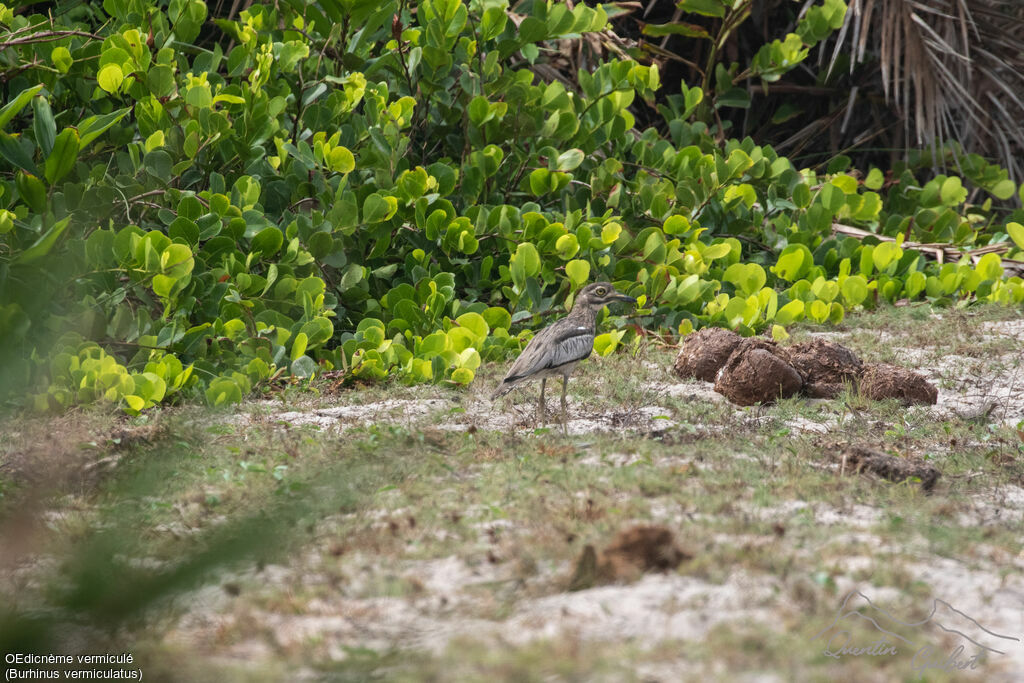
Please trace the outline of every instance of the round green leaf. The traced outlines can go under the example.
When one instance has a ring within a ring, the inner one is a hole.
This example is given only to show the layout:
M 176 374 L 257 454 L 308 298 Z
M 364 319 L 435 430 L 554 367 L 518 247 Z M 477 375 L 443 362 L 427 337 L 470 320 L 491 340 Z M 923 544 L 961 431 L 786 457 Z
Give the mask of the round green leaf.
M 337 146 L 332 148 L 328 156 L 327 160 L 329 168 L 336 172 L 346 174 L 351 172 L 355 167 L 355 160 L 351 151 L 347 148 L 343 146 Z
M 601 240 L 604 244 L 609 245 L 617 241 L 622 229 L 620 224 L 611 221 L 603 226 L 601 234 Z
M 498 307 L 489 307 L 484 311 L 482 315 L 490 330 L 500 329 L 499 328 L 507 330 L 511 327 L 511 315 L 506 309 Z
M 67 47 L 59 46 L 53 49 L 51 53 L 51 60 L 54 66 L 62 73 L 67 73 L 73 64 L 73 59 Z
M 459 326 L 470 331 L 481 341 L 489 334 L 490 330 L 489 326 L 484 317 L 477 313 L 470 312 L 457 317 L 456 322 Z
M 104 90 L 109 93 L 115 93 L 120 87 L 124 80 L 124 75 L 120 66 L 116 64 L 108 64 L 101 68 L 97 75 L 97 84 Z
M 467 386 L 472 382 L 475 376 L 473 370 L 465 367 L 461 367 L 456 369 L 452 372 L 451 379 L 454 382 L 462 386 Z
M 559 257 L 565 260 L 570 259 L 578 253 L 579 249 L 579 243 L 576 236 L 572 234 L 565 234 L 558 238 L 555 247 Z
M 566 273 L 574 287 L 580 287 L 588 281 L 590 276 L 590 265 L 588 261 L 576 259 L 568 262 L 565 267 Z
M 847 304 L 852 307 L 861 304 L 868 296 L 867 279 L 860 275 L 854 275 L 846 278 L 841 286 L 842 295 Z
M 252 252 L 260 252 L 263 258 L 268 259 L 277 254 L 283 244 L 284 236 L 278 227 L 271 226 L 260 231 L 252 240 Z
M 302 355 L 292 361 L 290 368 L 292 375 L 302 378 L 310 378 L 317 372 L 317 364 L 313 359 L 306 355 Z
M 1024 249 L 1024 225 L 1016 222 L 1007 222 L 1006 229 L 1011 239 L 1020 249 Z

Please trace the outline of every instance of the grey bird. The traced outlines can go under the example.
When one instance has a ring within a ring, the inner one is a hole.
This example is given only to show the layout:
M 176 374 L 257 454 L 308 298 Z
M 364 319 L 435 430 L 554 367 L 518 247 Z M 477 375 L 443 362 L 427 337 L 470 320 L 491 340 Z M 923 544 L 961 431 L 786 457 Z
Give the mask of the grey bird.
M 596 329 L 596 315 L 609 303 L 617 301 L 636 303 L 636 299 L 620 293 L 608 282 L 597 282 L 586 286 L 579 293 L 569 314 L 536 334 L 513 364 L 502 382 L 492 396 L 492 400 L 504 395 L 521 384 L 534 379 L 541 379 L 541 392 L 538 407 L 538 420 L 543 421 L 545 413 L 545 387 L 547 377 L 562 375 L 561 409 L 563 425 L 567 416 L 566 393 L 568 378 L 579 361 L 587 358 L 592 352 Z

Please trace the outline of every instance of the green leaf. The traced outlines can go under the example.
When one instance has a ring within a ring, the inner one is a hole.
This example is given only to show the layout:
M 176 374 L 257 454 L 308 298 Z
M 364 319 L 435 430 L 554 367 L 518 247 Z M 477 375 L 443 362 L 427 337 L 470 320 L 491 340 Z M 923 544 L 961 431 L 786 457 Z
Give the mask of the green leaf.
M 451 379 L 454 382 L 462 386 L 467 386 L 472 382 L 475 376 L 473 370 L 465 367 L 461 367 L 456 369 L 452 372 Z
M 97 75 L 97 84 L 105 91 L 112 94 L 117 92 L 124 80 L 124 73 L 119 65 L 111 63 L 104 66 L 100 69 Z
M 219 377 L 211 381 L 211 382 L 205 393 L 206 398 L 208 403 L 212 406 L 224 405 L 241 402 L 242 398 L 242 389 L 233 377 Z
M 1013 196 L 1017 188 L 1014 182 L 1009 179 L 1003 179 L 991 187 L 990 193 L 998 199 L 1002 200 L 1006 200 Z
M 804 244 L 789 245 L 781 252 L 776 264 L 772 269 L 776 275 L 790 282 L 794 282 L 804 276 L 810 269 L 813 263 L 813 257 L 809 249 Z M 837 188 L 837 192 L 842 193 Z
M 1001 264 L 1001 259 L 998 254 L 993 253 L 989 253 L 982 256 L 978 261 L 975 267 L 975 271 L 981 276 L 983 280 L 997 280 L 1001 278 L 1004 270 Z
M 52 150 L 46 159 L 44 167 L 44 176 L 51 185 L 55 184 L 73 169 L 78 156 L 80 145 L 78 132 L 72 128 L 65 128 L 55 139 Z
M 856 306 L 861 304 L 867 298 L 868 294 L 867 280 L 863 276 L 857 275 L 846 277 L 841 286 L 842 295 L 848 306 Z
M 767 279 L 766 273 L 762 267 L 755 263 L 744 264 L 742 263 L 736 263 L 727 268 L 723 276 L 723 280 L 735 284 L 739 290 L 746 296 L 750 296 L 760 291 L 765 284 Z
M 491 107 L 486 97 L 478 95 L 469 102 L 468 111 L 470 122 L 479 127 L 492 118 Z
M 16 173 L 15 182 L 19 194 L 22 199 L 34 213 L 41 214 L 46 211 L 47 195 L 46 187 L 39 178 L 32 174 L 20 171 Z
M 340 173 L 347 174 L 354 170 L 355 166 L 355 160 L 351 151 L 347 148 L 343 146 L 337 146 L 332 148 L 327 157 L 328 166 L 333 171 Z
M 1024 225 L 1016 222 L 1008 222 L 1006 225 L 1006 230 L 1012 240 L 1020 249 L 1024 249 Z
M 51 250 L 59 237 L 66 229 L 70 223 L 71 216 L 67 216 L 53 225 L 28 248 L 15 258 L 14 263 L 20 265 L 28 265 L 47 255 Z
M 61 46 L 57 46 L 51 52 L 51 61 L 56 69 L 63 74 L 68 73 L 74 61 L 68 48 Z
M 565 267 L 566 273 L 575 288 L 579 288 L 589 280 L 590 276 L 590 264 L 586 261 L 577 259 L 568 262 Z
M 100 135 L 122 119 L 132 109 L 128 108 L 124 108 L 108 114 L 90 116 L 80 122 L 78 126 L 78 131 L 80 138 L 80 147 L 84 148 Z
M 880 272 L 884 271 L 890 264 L 899 261 L 903 254 L 903 250 L 894 242 L 887 241 L 876 245 L 872 253 L 872 258 L 875 269 Z
M 481 314 L 470 312 L 457 317 L 455 321 L 459 326 L 468 329 L 477 337 L 480 342 L 489 334 L 490 329 L 485 319 Z
M 701 253 L 702 258 L 706 261 L 716 260 L 728 256 L 732 251 L 731 245 L 723 242 L 709 246 L 703 249 Z
M 489 307 L 481 314 L 488 325 L 490 330 L 501 329 L 508 330 L 511 326 L 511 316 L 506 309 L 498 307 Z
M 594 351 L 600 356 L 607 356 L 613 352 L 621 341 L 625 334 L 625 330 L 613 330 L 613 331 L 595 336 L 593 345 Z
M 284 242 L 284 235 L 278 227 L 271 226 L 260 231 L 252 240 L 252 251 L 260 253 L 263 258 L 268 260 L 277 254 Z
M 776 313 L 775 320 L 780 324 L 785 326 L 802 319 L 805 313 L 805 305 L 803 301 L 799 300 L 795 300 L 789 302 L 780 308 Z
M 807 310 L 808 317 L 819 323 L 823 323 L 829 318 L 831 311 L 830 305 L 820 300 L 816 300 L 811 302 Z
M 642 29 L 642 33 L 649 36 L 656 37 L 671 35 L 680 35 L 688 37 L 710 39 L 710 36 L 704 28 L 697 25 L 683 22 L 674 22 L 665 24 L 645 24 Z
M 699 14 L 705 16 L 721 18 L 724 17 L 726 8 L 722 0 L 678 0 L 676 6 L 684 11 Z
M 541 264 L 540 256 L 534 244 L 527 242 L 523 242 L 518 245 L 516 251 L 510 260 L 514 263 L 521 263 L 526 277 L 534 277 L 540 272 Z
M 611 222 L 604 225 L 601 232 L 601 241 L 606 245 L 610 245 L 616 242 L 618 239 L 622 229 L 620 224 L 613 222 Z
M 565 234 L 558 238 L 556 242 L 555 249 L 561 259 L 567 260 L 576 255 L 579 250 L 579 245 L 577 237 L 572 234 Z
M 160 255 L 160 268 L 162 273 L 176 280 L 184 278 L 190 274 L 194 267 L 194 257 L 189 246 L 178 243 L 171 243 L 164 248 Z
M 529 174 L 529 184 L 531 193 L 536 196 L 541 196 L 550 191 L 549 178 L 551 174 L 549 170 L 545 168 L 537 168 Z
M 942 203 L 946 206 L 952 207 L 960 204 L 967 199 L 967 189 L 963 187 L 960 177 L 952 176 L 943 181 L 940 190 L 940 195 Z
M 6 161 L 32 175 L 37 175 L 37 170 L 31 155 L 24 148 L 21 143 L 20 138 L 9 134 L 5 132 L 0 132 L 0 154 Z
M 151 283 L 153 291 L 159 296 L 165 299 L 170 299 L 172 291 L 177 283 L 177 279 L 164 274 L 158 273 L 153 276 Z
M 49 154 L 53 147 L 56 134 L 56 127 L 52 111 L 48 101 L 43 97 L 37 96 L 32 100 L 33 108 L 33 128 L 37 144 L 45 156 Z
M 830 213 L 834 214 L 840 210 L 846 202 L 846 199 L 844 191 L 831 183 L 825 183 L 822 188 L 819 195 L 822 204 Z
M 293 362 L 305 354 L 308 344 L 308 337 L 304 332 L 299 332 L 293 339 L 290 357 Z
M 302 355 L 292 361 L 290 368 L 292 375 L 302 378 L 310 378 L 314 376 L 318 368 L 317 364 L 313 359 L 306 355 Z
M 541 20 L 532 16 L 527 16 L 522 22 L 519 27 L 518 35 L 520 44 L 536 43 L 547 38 L 547 25 Z
M 19 94 L 0 110 L 0 130 L 7 125 L 32 99 L 36 95 L 43 89 L 44 84 L 39 84 L 22 90 Z
M 878 190 L 884 185 L 884 176 L 881 170 L 872 167 L 864 181 L 864 186 L 871 190 Z
M 146 78 L 146 82 L 151 94 L 157 97 L 167 97 L 174 91 L 175 85 L 174 71 L 170 66 L 164 65 L 156 65 L 149 69 Z
M 582 150 L 574 148 L 566 151 L 559 155 L 556 161 L 556 168 L 560 171 L 571 171 L 577 168 L 585 159 L 585 155 Z
M 809 186 L 805 183 L 799 183 L 793 188 L 792 195 L 793 203 L 800 208 L 805 208 L 809 206 L 811 202 L 811 194 Z
M 362 217 L 363 222 L 372 224 L 384 221 L 392 217 L 397 210 L 397 198 L 390 196 L 386 196 L 379 193 L 372 193 L 366 197 L 363 204 Z

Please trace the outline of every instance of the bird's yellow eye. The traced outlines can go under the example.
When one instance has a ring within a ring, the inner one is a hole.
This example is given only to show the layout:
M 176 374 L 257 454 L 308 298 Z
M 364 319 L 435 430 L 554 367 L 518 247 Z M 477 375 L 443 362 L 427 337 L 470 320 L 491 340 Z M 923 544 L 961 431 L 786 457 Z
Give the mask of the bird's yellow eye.
M 603 296 L 607 294 L 607 289 L 603 287 L 602 287 L 595 290 L 596 292 L 599 296 Z

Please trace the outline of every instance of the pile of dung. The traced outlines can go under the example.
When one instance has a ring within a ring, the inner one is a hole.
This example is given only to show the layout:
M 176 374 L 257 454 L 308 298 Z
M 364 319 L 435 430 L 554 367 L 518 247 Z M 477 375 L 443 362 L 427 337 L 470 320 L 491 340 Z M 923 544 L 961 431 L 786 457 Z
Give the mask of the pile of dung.
M 896 398 L 907 404 L 924 404 L 933 405 L 937 402 L 938 392 L 936 388 L 920 375 L 904 368 L 885 364 L 876 364 L 867 367 L 860 379 L 859 388 L 862 396 L 875 400 L 881 400 L 887 398 Z
M 847 386 L 857 387 L 863 397 L 875 400 L 894 398 L 906 405 L 916 404 L 933 405 L 937 402 L 937 389 L 921 375 L 905 368 L 884 364 L 864 364 L 851 349 L 819 338 L 784 348 L 765 338 L 743 338 L 731 331 L 719 328 L 706 328 L 685 337 L 673 367 L 676 374 L 683 378 L 695 378 L 714 382 L 714 390 L 739 405 L 769 404 L 783 398 L 799 395 L 815 398 L 835 398 Z
M 592 545 L 586 545 L 576 563 L 573 575 L 569 583 L 569 591 L 582 590 L 601 584 L 636 580 L 644 573 L 653 571 L 666 572 L 674 570 L 685 560 L 692 559 L 691 555 L 677 546 L 673 532 L 664 526 L 648 525 L 630 527 L 619 532 L 610 545 L 599 554 Z

